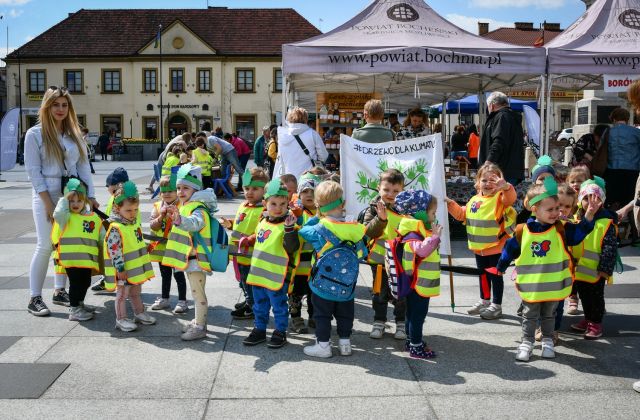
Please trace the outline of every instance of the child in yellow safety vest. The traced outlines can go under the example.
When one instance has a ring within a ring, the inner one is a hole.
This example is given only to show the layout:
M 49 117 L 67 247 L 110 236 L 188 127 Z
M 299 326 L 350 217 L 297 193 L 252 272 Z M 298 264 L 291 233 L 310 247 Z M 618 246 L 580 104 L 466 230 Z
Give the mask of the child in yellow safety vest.
M 212 189 L 202 190 L 201 169 L 188 163 L 180 168 L 177 173 L 177 193 L 180 203 L 180 207 L 173 205 L 167 207 L 167 214 L 171 219 L 173 225 L 170 232 L 162 264 L 186 273 L 193 296 L 195 311 L 195 318 L 185 329 L 180 339 L 187 341 L 205 338 L 207 331 L 208 300 L 205 292 L 206 276 L 212 273 L 207 254 L 202 244 L 196 243 L 193 237 L 193 233 L 199 233 L 208 249 L 212 248 L 211 228 L 211 213 L 217 211 L 217 199 Z
M 385 246 L 385 241 L 393 239 L 397 236 L 397 230 L 404 216 L 398 213 L 395 207 L 395 200 L 398 194 L 403 191 L 405 180 L 404 175 L 396 169 L 387 169 L 379 174 L 378 191 L 379 195 L 372 201 L 365 211 L 363 221 L 365 225 L 381 222 L 375 210 L 378 202 L 382 202 L 386 208 L 387 222 L 382 235 L 377 238 L 371 238 L 369 246 L 370 250 L 368 258 L 374 281 L 372 297 L 372 307 L 374 311 L 374 320 L 370 337 L 376 339 L 382 338 L 386 327 L 388 303 L 391 302 L 394 307 L 395 328 L 394 339 L 405 340 L 407 337 L 405 329 L 406 303 L 406 298 L 396 299 L 390 293 L 387 273 L 384 268 Z
M 211 172 L 213 163 L 213 159 L 206 147 L 207 142 L 205 137 L 196 137 L 195 143 L 196 147 L 192 153 L 192 163 L 201 168 L 202 176 L 203 188 L 213 188 L 212 177 Z
M 173 174 L 169 177 L 165 176 L 161 178 L 159 182 L 160 192 L 160 200 L 154 203 L 150 221 L 150 229 L 153 235 L 161 239 L 155 240 L 151 242 L 148 249 L 151 261 L 158 263 L 162 281 L 162 285 L 161 296 L 157 297 L 155 301 L 151 306 L 151 310 L 161 310 L 170 308 L 170 294 L 172 278 L 175 278 L 178 290 L 178 301 L 173 311 L 176 314 L 182 314 L 188 311 L 188 307 L 186 295 L 186 281 L 184 273 L 162 263 L 166 248 L 168 239 L 172 226 L 172 220 L 167 214 L 167 209 L 171 206 L 179 206 L 179 201 L 177 195 L 176 179 L 178 174 Z
M 437 199 L 425 190 L 411 190 L 399 193 L 395 200 L 395 206 L 400 214 L 407 216 L 401 220 L 397 232 L 402 238 L 403 245 L 402 262 L 404 272 L 413 274 L 412 292 L 406 297 L 407 309 L 406 330 L 409 336 L 406 341 L 405 348 L 412 358 L 427 359 L 435 357 L 435 352 L 429 348 L 423 340 L 423 327 L 428 311 L 430 298 L 440 295 L 440 255 L 439 251 L 440 237 L 443 228 L 436 221 Z
M 467 310 L 468 315 L 478 315 L 482 318 L 488 320 L 500 318 L 502 314 L 502 302 L 504 287 L 503 277 L 483 271 L 487 268 L 496 266 L 505 243 L 509 238 L 515 223 L 515 211 L 511 206 L 515 203 L 517 195 L 513 186 L 505 181 L 502 172 L 498 166 L 492 163 L 486 163 L 480 167 L 477 174 L 475 187 L 478 193 L 470 199 L 466 206 L 462 207 L 449 198 L 445 198 L 447 205 L 448 211 L 455 219 L 465 223 L 467 232 L 469 249 L 474 253 L 478 269 L 484 273 L 479 275 L 480 300 Z
M 320 216 L 312 218 L 300 229 L 300 236 L 306 241 L 312 244 L 316 253 L 316 260 L 320 259 L 326 252 L 334 247 L 315 227 L 319 224 L 327 229 L 341 241 L 347 241 L 356 244 L 362 241 L 366 243 L 369 237 L 379 237 L 383 232 L 386 223 L 380 223 L 375 226 L 368 226 L 355 222 L 346 222 L 344 214 L 345 205 L 341 185 L 333 181 L 324 181 L 317 186 L 315 193 L 315 200 Z M 352 354 L 350 338 L 352 332 L 354 317 L 354 299 L 346 301 L 336 301 L 325 299 L 312 292 L 312 299 L 314 310 L 316 345 L 304 347 L 304 353 L 310 357 L 328 358 L 332 356 L 332 352 L 330 339 L 332 318 L 336 318 L 337 331 L 339 338 L 338 346 L 341 355 L 348 356 Z M 376 210 L 381 220 L 386 221 L 386 209 L 384 203 L 378 202 Z M 364 258 L 364 254 L 357 257 Z
M 518 272 L 516 288 L 523 302 L 522 341 L 517 351 L 516 359 L 520 361 L 528 361 L 532 353 L 536 326 L 539 321 L 542 333 L 542 358 L 555 358 L 553 339 L 555 311 L 559 301 L 563 300 L 570 294 L 573 282 L 571 269 L 572 259 L 566 247 L 580 244 L 594 228 L 593 218 L 602 203 L 596 196 L 589 196 L 584 219 L 577 224 L 568 223 L 563 226 L 559 219 L 558 188 L 555 178 L 547 177 L 542 185 L 535 185 L 527 192 L 526 201 L 537 217 L 528 220 L 526 224 L 518 225 L 515 236 L 508 240 L 496 267 L 488 269 L 499 275 L 504 273 L 512 260 L 516 259 L 516 268 Z
M 309 331 L 302 317 L 302 302 L 305 295 L 307 299 L 307 310 L 309 321 L 309 327 L 315 328 L 313 317 L 313 304 L 311 298 L 311 291 L 308 284 L 312 266 L 313 252 L 314 254 L 313 246 L 308 242 L 301 238 L 300 241 L 301 244 L 295 269 L 295 273 L 289 289 L 289 313 L 291 317 L 291 324 L 290 329 L 294 332 L 301 334 L 305 334 Z M 314 197 L 315 189 L 320 182 L 320 177 L 310 173 L 306 173 L 301 176 L 297 192 L 298 198 L 292 207 L 292 212 L 297 218 L 297 225 L 301 227 L 310 219 L 316 215 L 315 199 Z
M 94 307 L 84 304 L 86 293 L 90 285 L 92 274 L 99 270 L 99 259 L 100 245 L 105 233 L 100 217 L 93 212 L 88 210 L 89 203 L 85 186 L 77 179 L 70 179 L 65 188 L 64 195 L 58 202 L 53 214 L 54 222 L 51 237 L 55 252 L 56 272 L 63 272 L 67 274 L 69 281 L 70 321 L 84 321 L 92 319 L 95 311 Z
M 243 175 L 243 189 L 246 201 L 240 205 L 233 220 L 223 219 L 223 227 L 231 230 L 230 251 L 233 264 L 239 286 L 243 293 L 244 301 L 237 303 L 231 314 L 234 319 L 254 319 L 253 306 L 254 302 L 252 286 L 247 284 L 253 247 L 248 245 L 247 239 L 254 234 L 263 214 L 264 209 L 263 202 L 265 186 L 269 180 L 265 170 L 256 167 L 246 171 Z
M 617 233 L 616 226 L 617 216 L 608 210 L 601 209 L 594 215 L 595 225 L 593 230 L 582 243 L 572 248 L 572 254 L 576 260 L 575 273 L 575 287 L 582 304 L 584 312 L 584 318 L 578 323 L 571 325 L 572 329 L 584 333 L 584 339 L 598 339 L 603 335 L 602 320 L 605 310 L 604 287 L 613 274 L 616 262 L 617 248 Z M 605 181 L 601 178 L 596 176 L 593 180 L 587 180 L 582 184 L 578 198 L 579 202 L 578 219 L 585 218 L 585 210 L 588 206 L 590 197 L 595 197 L 603 203 L 606 199 Z
M 146 244 L 143 239 L 141 227 L 137 220 L 139 212 L 139 196 L 135 183 L 128 181 L 117 186 L 114 193 L 114 201 L 110 224 L 105 237 L 104 251 L 105 267 L 105 285 L 108 290 L 116 288 L 116 328 L 124 332 L 129 332 L 137 329 L 136 322 L 148 325 L 155 324 L 156 320 L 145 312 L 141 297 L 141 285 L 154 276 Z M 127 318 L 126 299 L 131 302 L 134 313 L 134 320 Z
M 275 322 L 275 328 L 267 346 L 271 348 L 279 348 L 287 344 L 286 335 L 288 323 L 288 316 L 287 293 L 291 270 L 296 259 L 296 253 L 300 246 L 298 236 L 295 227 L 296 217 L 288 211 L 288 194 L 285 185 L 276 179 L 269 182 L 266 186 L 264 198 L 264 204 L 267 214 L 259 223 L 254 234 L 247 239 L 248 244 L 254 246 L 249 274 L 246 283 L 252 287 L 254 301 L 253 310 L 255 318 L 253 330 L 243 342 L 244 345 L 253 346 L 266 341 L 266 331 L 269 319 L 269 314 L 272 309 Z

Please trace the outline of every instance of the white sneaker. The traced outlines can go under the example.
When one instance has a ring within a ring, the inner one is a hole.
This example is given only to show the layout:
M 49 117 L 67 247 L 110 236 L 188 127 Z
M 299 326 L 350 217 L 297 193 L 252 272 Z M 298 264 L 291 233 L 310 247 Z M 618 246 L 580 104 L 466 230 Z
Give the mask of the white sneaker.
M 184 301 L 178 301 L 173 311 L 174 314 L 182 314 L 188 312 L 189 308 L 187 302 L 187 301 L 182 300 Z
M 640 392 L 640 381 L 638 381 L 633 384 L 633 388 L 636 392 Z
M 555 354 L 553 340 L 550 338 L 542 338 L 542 355 L 541 353 L 542 358 L 555 358 Z
M 97 311 L 97 307 L 92 305 L 88 305 L 83 302 L 85 301 L 80 301 L 79 303 L 79 307 L 83 308 L 83 310 L 87 312 L 94 313 Z
M 339 347 L 340 354 L 343 356 L 348 356 L 352 355 L 352 349 L 350 339 L 339 339 L 338 347 Z
M 403 323 L 397 324 L 396 322 L 396 330 L 394 334 L 394 339 L 399 340 L 406 340 L 407 336 L 405 328 L 405 324 Z
M 387 326 L 383 323 L 379 322 L 374 322 L 371 333 L 370 334 L 370 338 L 379 339 L 383 337 L 384 331 L 386 327 Z
M 502 317 L 502 312 L 501 305 L 495 304 L 492 303 L 491 305 L 484 309 L 480 311 L 480 317 L 483 319 L 488 320 L 492 320 L 497 319 Z
M 516 360 L 526 362 L 528 362 L 531 356 L 533 348 L 533 344 L 527 341 L 523 341 L 519 346 L 517 350 Z
M 170 304 L 169 299 L 166 299 L 161 297 L 157 297 L 154 303 L 149 307 L 153 310 L 161 310 L 166 309 L 170 307 Z
M 188 330 L 181 335 L 181 339 L 185 341 L 190 341 L 205 338 L 207 333 L 205 328 L 193 324 L 189 326 Z
M 137 314 L 134 316 L 134 320 L 141 323 L 145 325 L 152 325 L 156 323 L 156 319 L 145 312 L 141 312 L 143 313 Z
M 69 318 L 67 318 L 71 321 L 84 321 L 91 320 L 93 317 L 93 313 L 90 312 L 85 310 L 82 306 L 77 306 L 79 307 L 71 307 L 70 309 Z
M 476 302 L 472 307 L 467 310 L 468 315 L 479 315 L 482 310 L 487 309 L 490 305 L 489 301 L 479 300 L 481 301 Z
M 124 332 L 129 332 L 134 331 L 137 329 L 137 325 L 131 320 L 127 318 L 123 318 L 125 319 L 116 320 L 116 323 L 115 328 L 120 330 Z
M 322 344 L 318 342 L 312 346 L 308 346 L 304 347 L 303 351 L 305 355 L 312 357 L 324 358 L 328 358 L 332 357 L 332 351 L 330 342 Z

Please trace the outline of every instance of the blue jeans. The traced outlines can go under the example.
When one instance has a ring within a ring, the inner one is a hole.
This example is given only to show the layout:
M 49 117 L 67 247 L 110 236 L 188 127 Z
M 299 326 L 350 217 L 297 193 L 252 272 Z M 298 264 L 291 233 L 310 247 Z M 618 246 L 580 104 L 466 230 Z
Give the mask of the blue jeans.
M 427 315 L 430 299 L 422 297 L 413 289 L 410 294 L 406 298 L 406 306 L 407 308 L 405 325 L 407 333 L 410 339 L 411 344 L 417 345 L 423 343 L 423 325 Z
M 239 285 L 243 292 L 246 303 L 251 307 L 252 307 L 254 303 L 253 290 L 253 286 L 246 283 L 248 275 L 250 270 L 250 266 L 246 266 L 244 265 L 238 264 L 238 270 L 240 274 L 240 278 Z
M 454 160 L 457 156 L 461 156 L 467 158 L 468 158 L 468 152 L 466 151 L 452 151 L 451 154 L 451 159 Z
M 562 300 L 558 302 L 558 305 L 556 309 L 555 322 L 555 331 L 561 330 L 560 329 L 563 317 L 565 300 Z
M 223 174 L 225 173 L 226 167 L 229 164 L 233 166 L 235 170 L 237 175 L 241 178 L 244 172 L 244 170 L 241 165 L 237 153 L 235 149 L 222 155 L 221 164 L 221 169 Z
M 255 320 L 254 325 L 257 330 L 266 331 L 269 319 L 269 313 L 272 309 L 274 317 L 276 330 L 286 333 L 288 325 L 288 302 L 287 291 L 288 287 L 286 283 L 280 290 L 275 291 L 259 286 L 252 286 L 254 300 L 253 309 Z

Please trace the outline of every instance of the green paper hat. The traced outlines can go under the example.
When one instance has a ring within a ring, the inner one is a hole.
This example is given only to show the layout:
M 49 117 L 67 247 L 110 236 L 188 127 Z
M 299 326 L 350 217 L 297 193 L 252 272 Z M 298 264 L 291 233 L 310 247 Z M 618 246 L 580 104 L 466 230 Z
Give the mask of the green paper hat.
M 264 197 L 265 200 L 273 196 L 281 196 L 288 197 L 288 192 L 286 188 L 279 179 L 275 179 L 267 183 L 266 186 Z
M 263 181 L 255 180 L 253 180 L 251 174 L 249 170 L 246 170 L 243 175 L 242 178 L 242 185 L 246 187 L 263 187 L 267 184 Z
M 598 186 L 604 191 L 606 192 L 605 181 L 603 178 L 594 175 L 594 178 L 585 181 L 581 184 L 580 189 L 587 186 L 591 184 L 594 184 Z
M 138 198 L 138 191 L 136 185 L 132 181 L 128 181 L 123 184 L 123 190 L 121 194 L 117 196 L 114 200 L 115 204 L 119 205 L 127 199 L 132 198 Z
M 546 177 L 543 182 L 543 185 L 546 191 L 536 196 L 529 201 L 529 204 L 532 206 L 548 197 L 557 196 L 558 192 L 558 185 L 556 181 L 553 177 Z
M 316 183 L 317 184 L 321 182 L 322 180 L 323 179 L 319 176 L 311 173 L 305 173 L 299 178 L 299 182 L 301 183 L 306 180 L 309 179 L 314 180 Z
M 64 189 L 64 191 L 65 195 L 73 191 L 83 195 L 86 195 L 86 189 L 85 187 L 80 180 L 76 178 L 71 178 L 67 183 Z
M 188 163 L 181 166 L 177 173 L 177 181 L 182 180 L 187 181 L 187 182 L 197 186 L 201 189 L 202 187 L 202 181 L 198 177 L 191 174 L 191 172 L 199 173 L 201 170 L 199 167 L 195 166 L 190 163 Z
M 544 166 L 552 166 L 553 164 L 553 160 L 550 156 L 546 155 L 543 155 L 538 158 L 537 163 L 532 169 L 531 171 L 532 175 L 539 167 Z

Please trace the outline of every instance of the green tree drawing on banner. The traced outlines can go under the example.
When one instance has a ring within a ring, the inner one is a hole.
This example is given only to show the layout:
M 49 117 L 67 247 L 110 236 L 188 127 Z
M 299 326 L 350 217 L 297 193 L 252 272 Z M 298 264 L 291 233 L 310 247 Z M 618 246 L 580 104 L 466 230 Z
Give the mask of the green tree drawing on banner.
M 387 160 L 379 159 L 376 166 L 379 173 L 391 168 L 396 169 L 405 175 L 405 189 L 414 189 L 418 188 L 428 190 L 429 186 L 427 164 L 426 160 L 422 159 L 417 160 L 412 163 L 404 163 L 400 161 L 394 161 L 391 166 Z M 377 176 L 371 179 L 364 171 L 357 172 L 357 182 L 361 189 L 356 193 L 358 202 L 368 203 L 374 199 L 378 194 L 379 181 Z

